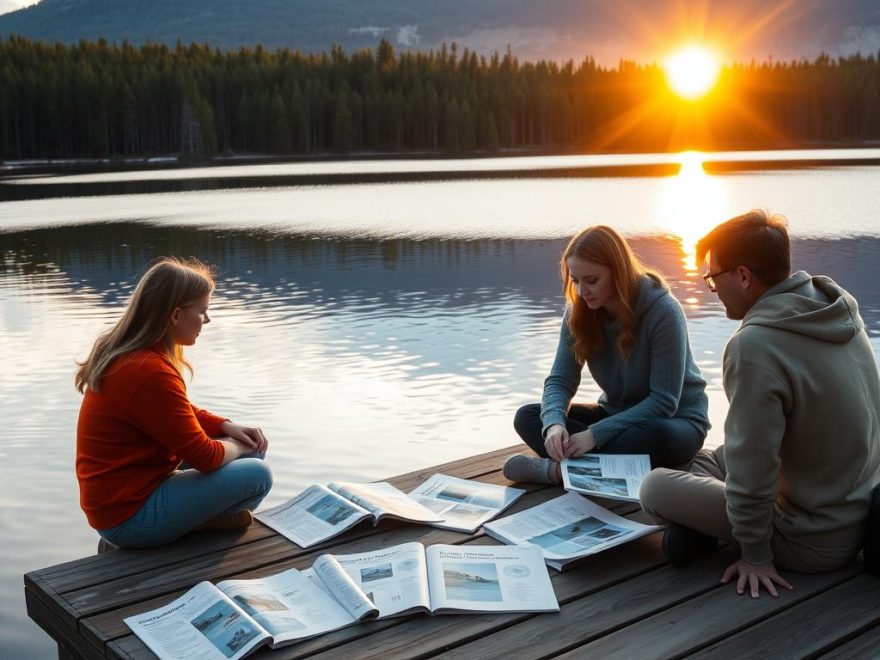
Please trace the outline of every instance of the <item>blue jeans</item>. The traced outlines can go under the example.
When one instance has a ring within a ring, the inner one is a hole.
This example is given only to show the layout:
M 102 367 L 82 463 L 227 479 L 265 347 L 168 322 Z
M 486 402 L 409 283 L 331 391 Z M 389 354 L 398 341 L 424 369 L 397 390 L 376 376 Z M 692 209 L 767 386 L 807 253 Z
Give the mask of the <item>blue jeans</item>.
M 262 457 L 241 457 L 210 473 L 203 473 L 191 468 L 176 470 L 163 481 L 134 515 L 115 527 L 96 531 L 100 536 L 111 544 L 123 548 L 143 548 L 169 543 L 216 516 L 229 514 L 246 509 L 254 510 L 272 487 L 272 473 Z
M 703 444 L 705 433 L 689 420 L 677 418 L 658 418 L 646 420 L 627 429 L 596 451 L 601 453 L 632 454 L 649 454 L 652 467 L 673 467 L 689 463 Z M 540 456 L 547 458 L 540 416 L 541 404 L 530 404 L 521 407 L 517 412 L 514 421 L 515 429 L 525 443 Z M 567 430 L 571 434 L 586 430 L 593 424 L 607 417 L 608 413 L 597 404 L 572 404 L 569 410 L 566 421 Z

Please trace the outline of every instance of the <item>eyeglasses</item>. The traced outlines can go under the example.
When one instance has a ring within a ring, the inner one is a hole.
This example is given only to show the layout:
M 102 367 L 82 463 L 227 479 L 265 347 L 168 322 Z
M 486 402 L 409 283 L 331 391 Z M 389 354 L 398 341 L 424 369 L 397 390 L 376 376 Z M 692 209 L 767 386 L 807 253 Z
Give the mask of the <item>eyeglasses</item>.
M 702 276 L 707 286 L 711 292 L 716 293 L 716 285 L 715 278 L 724 273 L 731 272 L 734 268 L 722 270 L 714 273 L 708 273 Z

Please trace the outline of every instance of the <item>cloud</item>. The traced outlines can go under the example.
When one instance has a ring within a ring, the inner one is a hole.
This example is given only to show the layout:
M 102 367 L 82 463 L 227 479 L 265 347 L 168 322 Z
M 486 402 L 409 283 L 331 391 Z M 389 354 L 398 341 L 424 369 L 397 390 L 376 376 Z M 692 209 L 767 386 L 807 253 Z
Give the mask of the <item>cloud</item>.
M 418 25 L 404 25 L 398 29 L 396 41 L 403 46 L 417 46 L 420 42 L 420 37 L 418 34 Z
M 598 38 L 582 34 L 572 34 L 549 27 L 529 27 L 507 26 L 509 27 L 480 29 L 461 34 L 456 34 L 442 38 L 447 44 L 456 43 L 460 50 L 465 47 L 482 55 L 490 55 L 495 52 L 504 53 L 509 45 L 515 56 L 525 59 L 573 60 L 579 61 L 589 54 L 600 61 L 613 64 L 622 56 L 634 57 L 636 43 L 627 35 L 602 36 Z M 434 43 L 432 47 L 439 48 L 441 43 Z
M 377 38 L 388 32 L 391 29 L 387 27 L 369 26 L 362 26 L 364 27 L 352 28 L 347 29 L 349 34 L 358 35 L 368 35 L 374 38 Z
M 850 26 L 844 29 L 841 42 L 834 50 L 841 55 L 848 55 L 859 53 L 866 55 L 875 54 L 880 52 L 880 26 L 875 25 L 871 26 Z
M 416 46 L 420 43 L 421 39 L 418 33 L 418 25 L 405 25 L 397 28 L 395 41 L 399 44 L 408 47 Z M 353 35 L 366 35 L 376 39 L 385 35 L 393 31 L 394 27 L 365 26 L 348 29 L 348 34 Z
M 36 4 L 40 0 L 0 0 L 0 14 L 8 13 L 22 8 L 28 6 Z

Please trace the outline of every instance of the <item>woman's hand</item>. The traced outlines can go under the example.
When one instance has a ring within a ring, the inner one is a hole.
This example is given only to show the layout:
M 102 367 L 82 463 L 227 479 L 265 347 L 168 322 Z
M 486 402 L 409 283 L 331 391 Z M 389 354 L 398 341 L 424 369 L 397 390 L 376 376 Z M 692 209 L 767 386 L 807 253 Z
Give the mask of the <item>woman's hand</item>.
M 565 452 L 567 451 L 569 443 L 569 434 L 567 430 L 564 426 L 558 424 L 549 427 L 545 435 L 545 448 L 549 457 L 555 461 L 559 462 L 566 456 Z
M 265 452 L 268 446 L 268 442 L 260 429 L 255 427 L 248 427 L 225 420 L 221 426 L 221 430 L 229 437 L 251 448 L 253 453 L 261 453 Z
M 567 445 L 567 449 L 564 456 L 568 458 L 578 457 L 596 448 L 596 444 L 595 439 L 591 431 L 589 429 L 575 433 L 570 436 Z

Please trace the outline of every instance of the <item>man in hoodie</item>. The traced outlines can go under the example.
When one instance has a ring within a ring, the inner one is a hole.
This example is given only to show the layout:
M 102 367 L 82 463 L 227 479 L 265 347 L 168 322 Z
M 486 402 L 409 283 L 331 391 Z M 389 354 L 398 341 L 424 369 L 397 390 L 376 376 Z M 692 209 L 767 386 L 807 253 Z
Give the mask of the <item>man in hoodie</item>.
M 684 562 L 715 548 L 717 538 L 738 548 L 741 557 L 723 573 L 723 583 L 737 577 L 737 591 L 757 598 L 762 585 L 774 597 L 778 586 L 792 588 L 776 568 L 813 573 L 833 570 L 851 561 L 860 549 L 873 486 L 880 481 L 880 383 L 877 366 L 855 299 L 828 277 L 790 272 L 790 245 L 785 219 L 755 210 L 720 225 L 698 242 L 697 259 L 709 261 L 705 281 L 724 305 L 729 318 L 743 321 L 724 349 L 722 382 L 729 401 L 724 444 L 714 451 L 700 450 L 689 471 L 655 469 L 642 484 L 642 507 L 656 518 L 673 524 L 664 534 L 663 547 L 671 561 Z

